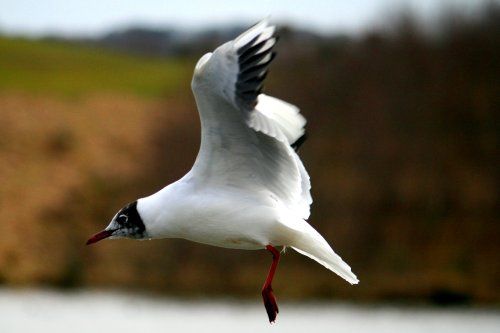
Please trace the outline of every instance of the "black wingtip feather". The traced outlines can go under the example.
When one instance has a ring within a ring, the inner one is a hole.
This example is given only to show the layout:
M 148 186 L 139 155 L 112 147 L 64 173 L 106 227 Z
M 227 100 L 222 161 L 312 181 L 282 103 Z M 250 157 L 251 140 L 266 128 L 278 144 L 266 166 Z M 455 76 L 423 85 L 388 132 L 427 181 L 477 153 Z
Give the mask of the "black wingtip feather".
M 238 52 L 240 62 L 245 62 L 246 58 L 253 55 L 262 54 L 267 54 L 269 50 L 273 48 L 276 43 L 276 37 L 272 36 L 274 37 L 269 38 L 249 47 L 241 53 Z M 273 40 L 273 44 L 267 49 L 265 50 L 261 50 L 261 49 L 269 40 Z
M 238 56 L 240 56 L 244 53 L 250 48 L 251 48 L 254 43 L 260 36 L 261 35 L 258 35 L 256 36 L 246 44 L 238 49 L 237 52 Z
M 303 132 L 305 133 L 300 137 L 293 143 L 292 142 L 291 146 L 297 153 L 302 144 L 307 140 L 308 137 L 307 132 Z
M 253 109 L 257 103 L 257 98 L 263 88 L 263 83 L 266 77 L 270 63 L 271 63 L 277 54 L 273 50 L 279 38 L 274 32 L 270 37 L 258 42 L 257 42 L 261 35 L 259 34 L 246 44 L 237 50 L 239 70 L 237 81 L 235 84 L 235 90 L 236 100 L 240 106 L 245 109 Z

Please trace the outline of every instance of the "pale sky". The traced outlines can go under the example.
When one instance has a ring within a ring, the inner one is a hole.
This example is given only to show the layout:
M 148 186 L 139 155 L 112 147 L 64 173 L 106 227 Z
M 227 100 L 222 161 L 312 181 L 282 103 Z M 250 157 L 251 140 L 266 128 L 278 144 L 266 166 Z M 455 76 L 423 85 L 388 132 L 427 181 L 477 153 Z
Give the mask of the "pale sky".
M 132 24 L 138 24 L 155 27 L 177 27 L 193 29 L 202 29 L 209 26 L 221 26 L 238 23 L 251 24 L 269 15 L 275 23 L 288 23 L 311 30 L 326 32 L 358 33 L 370 26 L 380 24 L 389 16 L 400 8 L 413 8 L 420 17 L 431 18 L 436 15 L 443 6 L 450 5 L 466 12 L 480 4 L 492 0 L 274 0 L 249 0 L 245 1 L 227 0 L 112 0 L 0 0 L 0 32 L 16 34 L 41 35 L 51 33 L 62 35 L 94 35 L 106 32 L 112 29 L 126 27 Z

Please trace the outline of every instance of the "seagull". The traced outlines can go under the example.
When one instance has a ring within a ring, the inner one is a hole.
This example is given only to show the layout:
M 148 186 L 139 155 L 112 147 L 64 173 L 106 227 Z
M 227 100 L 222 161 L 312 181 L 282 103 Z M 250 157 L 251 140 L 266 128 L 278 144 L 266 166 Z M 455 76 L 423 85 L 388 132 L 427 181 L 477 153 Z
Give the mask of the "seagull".
M 358 280 L 349 266 L 335 253 L 327 242 L 307 221 L 312 203 L 310 178 L 296 151 L 305 140 L 305 120 L 296 106 L 276 98 L 261 93 L 269 66 L 276 54 L 273 50 L 277 42 L 276 27 L 264 19 L 231 41 L 202 56 L 195 67 L 191 85 L 199 113 L 201 124 L 201 143 L 199 152 L 192 168 L 184 177 L 153 194 L 130 203 L 119 211 L 104 230 L 94 235 L 87 242 L 87 246 L 106 238 L 113 239 L 123 238 L 146 239 L 180 238 L 196 242 L 225 248 L 251 250 L 265 249 L 272 254 L 272 263 L 261 292 L 264 304 L 270 323 L 274 322 L 279 311 L 272 287 L 272 283 L 280 258 L 280 249 L 290 247 L 301 254 L 313 259 L 352 284 L 357 284 Z

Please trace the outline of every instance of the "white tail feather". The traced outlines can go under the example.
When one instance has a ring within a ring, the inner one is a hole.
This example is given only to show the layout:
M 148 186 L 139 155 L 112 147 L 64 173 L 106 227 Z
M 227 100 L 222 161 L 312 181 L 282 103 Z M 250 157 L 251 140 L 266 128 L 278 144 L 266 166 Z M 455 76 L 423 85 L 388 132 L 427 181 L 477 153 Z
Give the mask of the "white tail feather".
M 336 254 L 323 237 L 310 225 L 306 221 L 302 220 L 301 223 L 293 225 L 294 232 L 291 243 L 289 246 L 301 254 L 306 256 L 316 261 L 341 277 L 351 284 L 357 284 L 359 281 L 354 273 L 352 273 L 350 266 L 342 260 L 342 258 Z

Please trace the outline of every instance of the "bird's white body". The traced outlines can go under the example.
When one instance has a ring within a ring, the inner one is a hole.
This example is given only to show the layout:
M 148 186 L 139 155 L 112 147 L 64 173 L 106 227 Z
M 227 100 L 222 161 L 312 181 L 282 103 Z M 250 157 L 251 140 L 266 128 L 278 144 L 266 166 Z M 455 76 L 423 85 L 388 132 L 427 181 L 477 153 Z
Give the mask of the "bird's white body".
M 138 210 L 145 222 L 148 234 L 153 238 L 182 238 L 193 241 L 221 247 L 251 250 L 262 249 L 268 244 L 283 245 L 276 242 L 278 239 L 272 237 L 277 227 L 276 202 L 259 197 L 258 193 L 248 193 L 236 188 L 220 187 L 207 187 L 197 181 L 189 174 L 183 178 L 151 196 L 138 200 Z M 165 205 L 165 202 L 172 202 L 172 204 Z M 179 195 L 184 197 L 179 201 Z
M 309 177 L 301 161 L 291 145 L 304 135 L 305 120 L 296 107 L 283 101 L 260 93 L 260 86 L 254 97 L 250 88 L 254 88 L 255 79 L 262 80 L 273 55 L 268 51 L 275 45 L 274 28 L 263 21 L 232 41 L 224 44 L 211 53 L 202 57 L 196 66 L 192 84 L 201 120 L 202 139 L 199 153 L 191 171 L 181 179 L 150 196 L 137 200 L 137 210 L 145 225 L 147 236 L 151 238 L 182 238 L 197 242 L 221 247 L 252 250 L 263 249 L 267 246 L 288 246 L 317 261 L 351 283 L 358 283 L 357 279 L 348 266 L 331 248 L 321 235 L 306 222 L 311 202 Z M 241 59 L 252 46 L 259 57 Z M 245 63 L 252 63 L 245 69 Z

